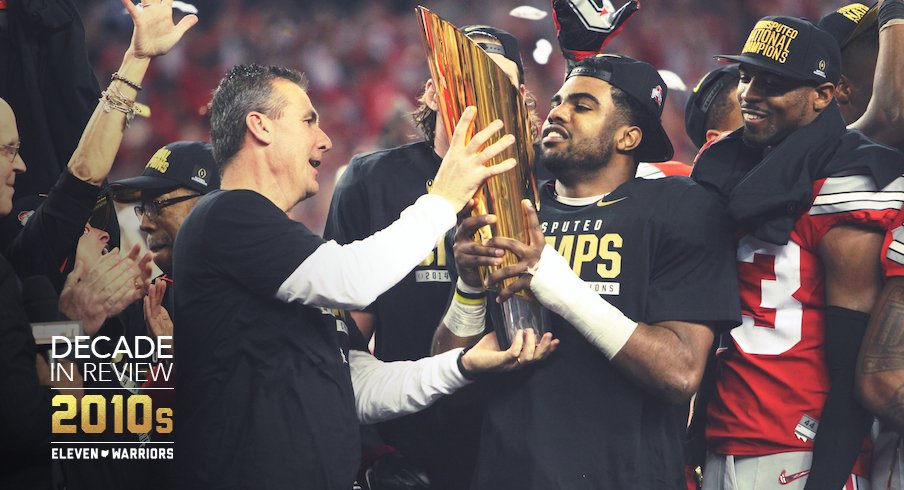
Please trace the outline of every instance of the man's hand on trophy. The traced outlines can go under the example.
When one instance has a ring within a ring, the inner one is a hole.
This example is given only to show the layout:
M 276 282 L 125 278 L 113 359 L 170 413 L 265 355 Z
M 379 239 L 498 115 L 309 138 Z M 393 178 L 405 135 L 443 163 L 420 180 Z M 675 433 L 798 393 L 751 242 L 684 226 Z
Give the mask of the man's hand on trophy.
M 472 287 L 479 288 L 484 287 L 479 271 L 479 266 L 497 266 L 501 264 L 504 250 L 487 246 L 474 240 L 474 235 L 481 228 L 494 223 L 498 220 L 494 214 L 471 216 L 464 219 L 457 228 L 453 248 L 457 271 L 462 281 Z
M 530 200 L 524 199 L 522 203 L 522 209 L 527 220 L 530 244 L 526 244 L 510 238 L 496 237 L 487 241 L 486 247 L 496 250 L 501 249 L 512 253 L 520 260 L 515 264 L 501 268 L 491 273 L 487 280 L 487 287 L 497 284 L 501 284 L 505 279 L 516 277 L 517 279 L 499 291 L 497 302 L 501 303 L 521 290 L 529 289 L 531 280 L 539 265 L 540 258 L 546 243 L 539 221 L 537 213 Z
M 512 340 L 510 348 L 505 351 L 501 351 L 498 342 L 496 333 L 491 331 L 461 357 L 462 365 L 467 372 L 476 374 L 485 372 L 506 371 L 522 368 L 545 359 L 555 350 L 559 343 L 559 339 L 553 339 L 552 332 L 547 332 L 538 340 L 533 328 L 519 330 Z
M 559 45 L 569 65 L 588 57 L 601 53 L 606 44 L 620 31 L 624 24 L 640 7 L 640 0 L 630 0 L 617 11 L 609 0 L 553 0 L 553 19 L 556 26 Z
M 449 148 L 434 179 L 431 194 L 439 195 L 451 203 L 457 212 L 465 206 L 486 179 L 512 169 L 516 166 L 516 162 L 512 157 L 490 167 L 484 164 L 496 156 L 514 143 L 515 137 L 507 133 L 489 146 L 483 147 L 490 139 L 504 127 L 501 120 L 492 121 L 487 127 L 473 135 L 470 141 L 466 141 L 475 119 L 477 111 L 475 107 L 469 106 L 464 110 L 452 136 Z

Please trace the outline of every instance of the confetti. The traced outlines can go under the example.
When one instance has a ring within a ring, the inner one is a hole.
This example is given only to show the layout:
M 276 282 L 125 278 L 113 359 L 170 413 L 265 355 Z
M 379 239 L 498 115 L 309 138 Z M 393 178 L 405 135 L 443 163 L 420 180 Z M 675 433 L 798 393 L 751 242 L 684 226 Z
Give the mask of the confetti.
M 533 58 L 535 62 L 541 65 L 547 64 L 551 55 L 553 51 L 552 44 L 548 40 L 544 39 L 539 39 L 536 43 L 533 53 Z
M 548 15 L 546 11 L 538 9 L 534 7 L 530 6 L 523 5 L 515 8 L 511 10 L 509 14 L 514 17 L 521 18 L 529 20 L 540 20 L 544 18 Z

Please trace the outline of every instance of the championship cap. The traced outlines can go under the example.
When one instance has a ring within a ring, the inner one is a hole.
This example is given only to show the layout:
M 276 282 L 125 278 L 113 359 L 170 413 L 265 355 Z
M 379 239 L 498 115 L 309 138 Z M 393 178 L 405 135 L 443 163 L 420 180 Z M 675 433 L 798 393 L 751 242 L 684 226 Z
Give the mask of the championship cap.
M 470 37 L 476 34 L 482 34 L 493 38 L 499 41 L 502 46 L 493 45 L 488 43 L 476 42 L 482 49 L 489 54 L 499 54 L 510 60 L 518 66 L 519 79 L 523 84 L 524 76 L 523 64 L 517 39 L 510 33 L 501 29 L 486 25 L 469 25 L 461 28 L 462 33 Z
M 695 86 L 687 102 L 685 110 L 685 128 L 688 135 L 697 148 L 701 148 L 706 141 L 706 121 L 709 111 L 723 90 L 729 85 L 736 86 L 739 79 L 739 69 L 736 63 L 710 71 Z
M 781 16 L 770 16 L 763 18 L 756 23 L 739 55 L 716 55 L 715 59 L 724 62 L 734 62 L 747 64 L 783 76 L 804 81 L 837 83 L 840 76 L 841 58 L 839 44 L 832 35 L 805 19 Z
M 129 203 L 140 201 L 145 193 L 150 197 L 166 193 L 181 187 L 188 188 L 202 194 L 219 188 L 219 175 L 210 144 L 198 141 L 179 141 L 167 145 L 157 151 L 150 159 L 141 175 L 113 182 L 110 186 L 113 198 L 116 202 Z
M 819 27 L 830 33 L 838 42 L 842 50 L 862 33 L 878 22 L 878 6 L 877 2 L 872 2 L 872 6 L 862 3 L 852 3 L 844 6 L 822 17 L 818 23 Z
M 645 162 L 661 162 L 670 160 L 674 153 L 673 147 L 661 123 L 661 116 L 668 91 L 667 86 L 655 68 L 649 64 L 623 55 L 598 54 L 578 62 L 567 74 L 566 79 L 576 76 L 589 76 L 605 81 L 618 88 L 637 101 L 640 105 L 656 122 L 650 127 L 642 127 L 643 135 L 641 143 L 636 150 L 636 159 Z

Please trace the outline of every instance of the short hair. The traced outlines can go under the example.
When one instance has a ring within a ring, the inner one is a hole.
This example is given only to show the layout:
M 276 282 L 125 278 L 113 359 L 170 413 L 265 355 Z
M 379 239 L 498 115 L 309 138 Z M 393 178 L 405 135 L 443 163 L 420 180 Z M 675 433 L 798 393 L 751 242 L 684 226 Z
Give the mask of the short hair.
M 248 65 L 237 65 L 230 70 L 215 89 L 210 105 L 211 137 L 214 157 L 221 173 L 242 147 L 246 130 L 245 116 L 250 112 L 260 112 L 274 119 L 280 117 L 286 100 L 274 93 L 272 81 L 281 79 L 294 83 L 306 91 L 309 84 L 303 74 L 295 69 L 278 66 Z
M 642 106 L 641 102 L 636 99 L 617 87 L 612 86 L 611 91 L 611 97 L 621 123 L 633 126 L 638 126 L 642 132 L 652 134 L 652 130 L 659 124 L 658 118 L 652 114 Z
M 726 72 L 722 75 L 725 81 L 719 91 L 715 96 L 705 116 L 704 123 L 704 132 L 711 129 L 721 129 L 724 125 L 724 121 L 735 109 L 739 104 L 736 98 L 731 96 L 731 91 L 737 88 L 740 79 L 739 72 L 735 71 L 733 72 Z

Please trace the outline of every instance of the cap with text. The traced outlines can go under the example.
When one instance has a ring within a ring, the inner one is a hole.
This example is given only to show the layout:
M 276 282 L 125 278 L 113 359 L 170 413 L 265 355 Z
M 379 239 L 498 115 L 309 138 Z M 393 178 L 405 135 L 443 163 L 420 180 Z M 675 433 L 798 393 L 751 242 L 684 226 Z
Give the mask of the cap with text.
M 124 179 L 111 183 L 110 187 L 114 201 L 124 203 L 130 203 L 158 196 L 179 188 L 187 188 L 203 194 L 219 188 L 219 175 L 210 144 L 198 141 L 182 141 L 169 144 L 158 150 L 151 158 L 140 176 Z
M 840 76 L 841 57 L 839 44 L 831 34 L 805 19 L 782 16 L 768 16 L 758 21 L 750 33 L 741 53 L 737 55 L 717 55 L 714 59 L 730 63 L 735 62 L 750 65 L 772 73 L 798 80 L 819 83 L 837 83 Z
M 862 3 L 852 3 L 844 6 L 826 15 L 820 19 L 818 25 L 835 37 L 843 50 L 848 44 L 870 28 L 874 26 L 877 34 L 878 28 L 878 4 L 873 1 L 872 6 Z

